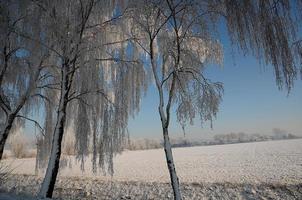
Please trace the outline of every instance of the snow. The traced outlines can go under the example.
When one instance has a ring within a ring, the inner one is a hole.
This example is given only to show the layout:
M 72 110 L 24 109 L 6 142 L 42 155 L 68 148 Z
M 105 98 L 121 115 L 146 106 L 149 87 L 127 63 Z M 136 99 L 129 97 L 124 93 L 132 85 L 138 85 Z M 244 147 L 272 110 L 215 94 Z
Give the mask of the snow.
M 0 200 L 39 200 L 35 197 L 33 197 L 28 195 L 22 194 L 24 195 L 16 195 L 12 193 L 1 193 L 0 191 Z M 47 200 L 47 199 L 51 200 L 49 198 L 46 198 L 42 200 Z
M 176 169 L 181 183 L 192 183 L 196 182 L 211 183 L 222 183 L 226 182 L 235 183 L 282 183 L 286 184 L 291 183 L 301 183 L 302 177 L 302 138 L 295 140 L 271 141 L 266 142 L 246 143 L 226 145 L 208 146 L 184 148 L 177 148 L 173 149 L 174 158 L 176 165 Z M 156 150 L 134 151 L 126 151 L 114 158 L 114 173 L 113 177 L 105 176 L 102 172 L 95 175 L 91 171 L 92 166 L 90 157 L 86 159 L 85 168 L 84 172 L 81 171 L 80 164 L 72 157 L 61 162 L 61 166 L 67 166 L 59 171 L 59 176 L 64 177 L 93 177 L 102 180 L 129 181 L 158 182 L 169 182 L 169 176 L 167 168 L 163 149 L 154 149 Z M 35 159 L 29 157 L 28 159 L 10 160 L 5 161 L 11 164 L 15 174 L 20 174 L 35 175 Z M 43 177 L 42 173 L 38 174 Z
M 184 199 L 302 199 L 302 172 L 301 168 L 302 162 L 302 139 L 275 141 L 196 147 L 173 149 L 177 172 L 180 178 L 181 190 Z M 71 169 L 66 159 L 60 164 L 66 167 L 59 172 L 54 195 L 54 199 L 116 199 L 172 199 L 173 197 L 163 149 L 156 150 L 134 151 L 127 151 L 115 158 L 115 173 L 113 177 L 103 175 L 102 173 L 95 175 L 91 172 L 91 157 L 86 160 L 85 172 L 81 172 L 80 162 L 76 163 L 73 159 Z M 37 194 L 41 185 L 43 174 L 35 177 L 35 159 L 20 159 L 13 161 L 14 173 L 2 187 L 10 194 L 0 194 L 0 200 L 11 194 L 17 194 L 23 193 L 33 196 Z M 18 198 L 8 196 L 9 200 Z M 13 160 L 3 160 L 7 163 Z
M 58 179 L 54 193 L 54 199 L 75 200 L 83 200 L 100 199 L 104 200 L 119 199 L 173 199 L 171 186 L 167 183 L 162 183 L 156 182 L 152 183 L 142 182 L 130 182 L 104 181 L 91 178 L 78 178 L 62 177 Z M 293 185 L 265 184 L 243 184 L 221 183 L 181 183 L 181 192 L 185 200 L 202 199 L 210 199 L 214 200 L 219 199 L 276 199 L 280 200 L 289 199 L 302 199 L 301 188 L 302 190 L 302 184 Z M 41 180 L 35 176 L 23 175 L 15 175 L 6 185 L 8 190 L 15 193 L 23 192 L 31 195 L 36 194 L 40 186 Z

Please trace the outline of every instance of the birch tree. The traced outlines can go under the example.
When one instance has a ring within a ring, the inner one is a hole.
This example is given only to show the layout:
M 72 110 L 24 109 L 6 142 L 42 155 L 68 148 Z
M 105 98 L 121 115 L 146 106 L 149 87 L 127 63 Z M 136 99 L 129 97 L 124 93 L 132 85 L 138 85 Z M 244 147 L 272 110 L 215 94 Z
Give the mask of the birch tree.
M 135 114 L 138 110 L 141 95 L 146 87 L 145 69 L 140 65 L 135 49 L 131 50 L 128 46 L 128 40 L 123 35 L 124 26 L 116 21 L 120 16 L 115 14 L 117 4 L 110 1 L 98 1 L 94 0 L 80 1 L 65 0 L 67 1 L 54 1 L 36 2 L 44 12 L 45 22 L 45 33 L 46 41 L 56 42 L 51 50 L 53 54 L 53 62 L 58 74 L 56 78 L 60 83 L 58 103 L 55 101 L 57 113 L 53 134 L 47 134 L 41 141 L 43 149 L 43 142 L 49 143 L 49 137 L 52 137 L 50 154 L 46 173 L 39 193 L 39 197 L 51 197 L 53 192 L 55 183 L 59 168 L 62 141 L 66 127 L 73 126 L 75 131 L 76 148 L 77 158 L 81 160 L 81 166 L 84 171 L 85 158 L 88 154 L 89 141 L 92 136 L 93 145 L 93 169 L 95 173 L 98 166 L 113 174 L 113 158 L 114 154 L 121 151 L 126 131 L 128 117 Z M 46 115 L 47 118 L 52 119 L 51 115 Z
M 167 0 L 159 5 L 154 2 L 150 4 L 143 2 L 134 9 L 132 18 L 135 25 L 131 32 L 134 38 L 138 38 L 134 41 L 142 50 L 150 64 L 155 82 L 158 91 L 159 99 L 158 111 L 160 116 L 163 133 L 165 154 L 175 199 L 181 199 L 178 176 L 177 178 L 168 131 L 169 127 L 172 104 L 177 103 L 176 113 L 178 121 L 184 126 L 188 120 L 192 124 L 197 113 L 202 121 L 211 120 L 216 115 L 223 91 L 222 84 L 217 82 L 212 82 L 203 75 L 205 64 L 211 62 L 220 63 L 222 58 L 221 45 L 216 41 L 211 39 L 209 35 L 198 32 L 194 32 L 194 16 L 192 16 L 193 5 L 188 2 L 182 2 L 175 4 Z
M 286 88 L 289 92 L 293 85 L 300 67 L 301 55 L 301 49 L 299 37 L 297 37 L 297 28 L 301 21 L 295 21 L 295 12 L 291 10 L 296 6 L 301 9 L 301 3 L 294 1 L 291 5 L 291 1 L 252 1 L 248 0 L 242 1 L 179 1 L 168 0 L 164 1 L 141 1 L 141 3 L 133 2 L 132 22 L 133 26 L 130 33 L 134 40 L 135 44 L 139 47 L 149 63 L 158 92 L 159 100 L 158 108 L 163 132 L 165 153 L 175 199 L 181 199 L 179 183 L 175 168 L 168 131 L 172 105 L 175 104 L 177 120 L 183 127 L 188 123 L 192 124 L 195 117 L 199 116 L 201 121 L 212 121 L 218 111 L 218 107 L 222 97 L 222 83 L 213 83 L 204 76 L 204 70 L 208 63 L 216 63 L 221 64 L 222 56 L 222 49 L 217 36 L 218 30 L 217 26 L 221 21 L 226 24 L 232 43 L 237 46 L 245 54 L 250 53 L 261 61 L 272 64 L 276 77 L 276 82 L 279 88 Z
M 1 112 L 0 121 L 0 161 L 3 154 L 4 146 L 9 135 L 18 122 L 24 124 L 24 120 L 28 120 L 39 126 L 41 130 L 43 130 L 37 121 L 32 119 L 27 116 L 33 108 L 39 108 L 44 96 L 43 96 L 45 77 L 43 77 L 47 70 L 47 66 L 48 52 L 39 45 L 38 41 L 40 40 L 39 17 L 40 16 L 37 7 L 26 1 L 22 2 L 18 1 L 1 1 L 0 7 L 1 11 L 0 16 L 0 22 L 1 30 L 0 34 L 1 40 L 1 58 L 0 62 L 1 66 L 0 79 L 0 114 Z M 20 36 L 21 32 L 32 38 L 36 38 L 36 41 L 31 40 Z
M 40 193 L 40 197 L 51 197 L 59 168 L 62 138 L 67 127 L 74 126 L 77 158 L 81 160 L 83 171 L 89 145 L 93 146 L 93 171 L 97 172 L 98 166 L 113 174 L 113 155 L 121 151 L 128 118 L 138 111 L 140 98 L 147 86 L 146 68 L 152 75 L 158 92 L 159 102 L 158 108 L 163 132 L 165 153 L 175 199 L 181 199 L 179 183 L 175 168 L 169 136 L 169 129 L 171 110 L 175 109 L 178 122 L 184 127 L 188 124 L 192 124 L 195 118 L 199 117 L 201 122 L 212 121 L 216 116 L 222 97 L 223 88 L 221 83 L 212 81 L 205 77 L 204 71 L 209 63 L 222 64 L 222 47 L 219 41 L 217 25 L 221 22 L 226 24 L 232 43 L 246 54 L 250 53 L 263 62 L 273 66 L 279 88 L 285 88 L 290 91 L 301 67 L 301 38 L 297 27 L 301 24 L 301 16 L 297 10 L 301 10 L 301 1 L 280 0 L 276 1 L 253 0 L 211 1 L 188 0 L 120 1 L 78 0 L 48 1 L 19 1 L 15 4 L 1 1 L 1 43 L 2 51 L 0 82 L 1 128 L 5 132 L 1 136 L 4 142 L 17 115 L 26 120 L 26 112 L 35 106 L 45 106 L 45 133 L 39 140 L 38 161 L 49 155 L 48 165 Z M 44 104 L 30 103 L 31 97 L 38 97 L 48 102 Z M 22 56 L 16 56 L 19 49 L 23 50 Z M 18 7 L 20 12 L 10 12 Z M 12 73 L 19 68 L 18 73 Z M 26 57 L 25 52 L 30 52 Z

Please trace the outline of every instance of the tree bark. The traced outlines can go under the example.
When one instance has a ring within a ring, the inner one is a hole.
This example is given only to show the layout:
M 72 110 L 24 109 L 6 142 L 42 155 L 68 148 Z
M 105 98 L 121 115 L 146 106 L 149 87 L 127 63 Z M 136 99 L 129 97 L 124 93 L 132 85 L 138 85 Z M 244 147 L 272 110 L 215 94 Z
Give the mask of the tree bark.
M 6 123 L 5 124 L 3 131 L 0 135 L 0 162 L 2 159 L 3 153 L 4 151 L 4 147 L 9 134 L 12 127 L 14 121 L 16 117 L 16 114 L 10 114 L 8 117 L 8 119 Z
M 59 166 L 61 154 L 61 145 L 63 137 L 65 124 L 66 120 L 66 112 L 68 101 L 69 88 L 70 86 L 69 81 L 70 81 L 68 76 L 67 69 L 63 69 L 63 76 L 62 80 L 60 100 L 59 107 L 57 113 L 57 122 L 55 127 L 54 134 L 52 141 L 52 145 L 51 152 L 49 159 L 48 165 L 44 179 L 38 195 L 41 198 L 52 198 L 53 193 L 56 180 L 59 169 Z
M 63 136 L 65 122 L 66 120 L 66 105 L 62 105 L 59 112 L 58 113 L 58 122 L 56 126 L 54 135 L 52 143 L 51 154 L 50 158 L 49 159 L 47 170 L 39 193 L 39 197 L 41 197 L 46 198 L 44 197 L 50 198 L 52 197 L 56 180 L 59 168 L 59 165 L 61 153 L 61 144 Z
M 164 147 L 167 164 L 168 170 L 169 170 L 170 178 L 174 196 L 174 200 L 180 200 L 182 199 L 181 196 L 179 180 L 177 175 L 174 163 L 172 151 L 171 145 L 168 133 L 168 128 L 163 125 L 163 131 L 164 143 Z
M 159 105 L 158 109 L 162 124 L 164 141 L 164 147 L 167 165 L 169 172 L 172 187 L 174 196 L 174 200 L 179 200 L 183 199 L 181 197 L 180 186 L 175 167 L 173 157 L 171 145 L 169 138 L 168 132 L 168 128 L 170 120 L 170 109 L 173 95 L 174 91 L 175 82 L 175 78 L 173 75 L 173 79 L 169 94 L 169 98 L 168 103 L 166 107 L 166 113 L 165 115 L 164 108 L 164 96 L 163 91 L 162 84 L 161 84 L 156 71 L 156 63 L 154 59 L 153 42 L 151 35 L 150 37 L 150 55 L 151 65 L 154 77 L 158 91 L 159 99 Z

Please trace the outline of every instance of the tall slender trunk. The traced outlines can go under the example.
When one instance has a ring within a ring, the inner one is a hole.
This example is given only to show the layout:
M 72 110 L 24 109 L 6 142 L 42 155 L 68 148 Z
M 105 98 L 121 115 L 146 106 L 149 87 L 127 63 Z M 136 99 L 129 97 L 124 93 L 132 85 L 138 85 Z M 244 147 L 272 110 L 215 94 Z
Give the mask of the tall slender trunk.
M 166 107 L 166 114 L 164 111 L 164 97 L 162 85 L 158 77 L 156 70 L 156 63 L 154 58 L 153 41 L 151 35 L 150 37 L 150 55 L 151 65 L 154 77 L 158 91 L 159 99 L 159 105 L 158 109 L 162 124 L 163 133 L 164 141 L 164 147 L 167 165 L 169 171 L 171 183 L 173 191 L 174 196 L 174 200 L 181 200 L 180 186 L 175 167 L 173 157 L 171 145 L 169 138 L 168 132 L 168 128 L 170 120 L 170 111 L 171 103 L 173 95 L 175 83 L 175 80 L 173 76 L 173 80 L 169 94 L 169 98 L 168 103 Z
M 183 199 L 181 197 L 180 186 L 175 167 L 173 157 L 172 151 L 171 144 L 169 139 L 168 130 L 170 119 L 170 112 L 171 104 L 174 92 L 175 84 L 175 76 L 173 76 L 171 87 L 169 91 L 168 102 L 166 106 L 166 112 L 165 114 L 164 107 L 164 100 L 163 83 L 163 79 L 161 82 L 158 76 L 157 71 L 156 60 L 154 54 L 154 50 L 153 43 L 155 38 L 151 35 L 149 35 L 150 43 L 149 42 L 150 54 L 150 60 L 153 74 L 156 84 L 158 90 L 159 100 L 159 105 L 158 109 L 162 124 L 163 133 L 164 141 L 164 147 L 167 165 L 169 171 L 171 183 L 173 191 L 174 196 L 174 200 L 179 200 Z
M 59 168 L 59 165 L 61 153 L 61 144 L 63 136 L 64 131 L 64 127 L 66 119 L 66 104 L 65 106 L 64 104 L 60 106 L 60 110 L 58 112 L 58 119 L 53 138 L 52 142 L 51 155 L 50 155 L 47 169 L 41 188 L 39 193 L 39 197 L 44 197 L 51 198 L 53 193 L 56 180 Z
M 66 112 L 68 101 L 69 88 L 70 86 L 68 74 L 67 72 L 68 70 L 63 67 L 63 71 L 61 87 L 61 91 L 59 107 L 57 113 L 57 122 L 55 128 L 53 137 L 52 142 L 51 154 L 50 155 L 48 165 L 44 179 L 38 195 L 39 197 L 46 198 L 44 197 L 50 198 L 52 197 L 57 176 L 59 170 L 59 166 L 61 154 L 61 145 L 63 137 L 65 124 L 66 120 Z
M 171 183 L 173 191 L 174 196 L 174 200 L 180 200 L 182 199 L 181 196 L 179 180 L 177 175 L 174 163 L 172 151 L 171 145 L 168 133 L 168 127 L 165 126 L 165 124 L 162 124 L 163 129 L 164 145 L 165 154 L 166 158 L 167 166 L 169 171 Z

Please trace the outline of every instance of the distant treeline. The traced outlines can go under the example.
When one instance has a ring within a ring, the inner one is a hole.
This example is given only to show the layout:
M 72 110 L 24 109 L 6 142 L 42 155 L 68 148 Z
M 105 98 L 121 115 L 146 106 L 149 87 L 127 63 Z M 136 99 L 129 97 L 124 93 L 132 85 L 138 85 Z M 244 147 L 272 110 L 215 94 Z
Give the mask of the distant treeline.
M 176 141 L 173 143 L 173 147 L 179 147 L 200 146 L 213 145 L 228 144 L 241 143 L 254 142 L 265 141 L 274 140 L 293 139 L 302 138 L 300 137 L 290 133 L 279 133 L 271 135 L 252 134 L 248 134 L 241 132 L 240 133 L 236 133 L 222 134 L 216 135 L 211 139 L 200 141 L 191 141 L 184 139 Z
M 253 134 L 247 134 L 242 132 L 238 133 L 218 134 L 213 136 L 213 138 L 205 140 L 195 140 L 184 138 L 171 139 L 172 147 L 189 147 L 196 146 L 219 145 L 223 144 L 246 143 L 251 142 L 268 141 L 272 140 L 295 139 L 302 138 L 302 137 L 289 133 L 283 133 L 276 131 L 273 135 Z M 129 141 L 129 145 L 126 145 L 126 149 L 131 150 L 139 150 L 154 149 L 163 147 L 163 142 L 159 140 L 151 139 L 136 139 Z

